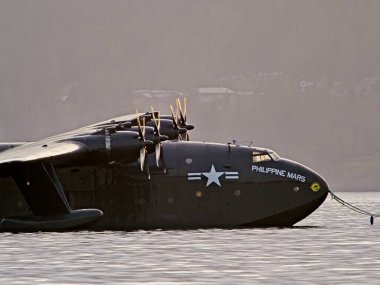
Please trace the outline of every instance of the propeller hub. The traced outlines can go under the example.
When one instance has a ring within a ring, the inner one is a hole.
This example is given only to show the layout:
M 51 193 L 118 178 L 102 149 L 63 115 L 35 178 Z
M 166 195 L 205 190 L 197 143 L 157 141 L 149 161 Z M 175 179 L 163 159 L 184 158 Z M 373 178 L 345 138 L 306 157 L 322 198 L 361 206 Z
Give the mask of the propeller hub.
M 187 129 L 185 128 L 179 128 L 178 131 L 179 134 L 185 134 L 187 131 Z
M 147 140 L 145 140 L 142 144 L 143 146 L 148 147 L 153 146 L 154 145 L 153 141 Z
M 160 135 L 160 141 L 165 141 L 169 139 L 169 137 L 165 135 Z
M 186 130 L 193 130 L 194 128 L 194 126 L 192 125 L 187 124 L 186 127 L 185 125 Z

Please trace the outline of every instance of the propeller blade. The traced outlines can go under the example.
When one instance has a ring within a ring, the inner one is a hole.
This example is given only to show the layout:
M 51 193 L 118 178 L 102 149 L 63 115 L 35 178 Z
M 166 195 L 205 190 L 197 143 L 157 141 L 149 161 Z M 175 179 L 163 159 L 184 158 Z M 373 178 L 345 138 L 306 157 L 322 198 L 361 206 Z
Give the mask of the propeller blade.
M 151 106 L 151 112 L 154 123 L 156 125 L 155 111 L 154 110 L 153 106 Z
M 171 113 L 172 113 L 172 117 L 173 125 L 175 129 L 178 129 L 177 119 L 174 115 L 173 107 L 174 106 L 170 105 Z
M 178 116 L 177 115 L 177 119 L 179 122 L 179 124 L 182 124 L 183 120 L 183 114 L 182 109 L 181 102 L 179 98 L 177 98 L 177 107 L 178 105 L 180 119 L 178 120 Z
M 146 164 L 146 148 L 144 147 L 140 149 L 140 167 L 142 172 L 144 171 L 144 167 L 145 165 L 146 172 L 148 176 L 149 181 L 151 179 L 150 175 L 149 166 L 147 162 Z
M 149 165 L 148 163 L 145 164 L 146 170 L 146 172 L 148 176 L 149 181 L 151 179 Z
M 178 97 L 176 100 L 176 118 L 178 121 L 179 113 L 179 105 L 180 103 Z
M 177 100 L 177 104 L 179 108 L 179 118 L 177 117 L 178 124 L 181 125 L 185 125 L 186 123 L 185 116 L 184 118 L 184 113 L 182 108 L 181 101 L 178 97 Z
M 172 118 L 175 118 L 173 107 L 170 103 L 170 106 Z
M 159 135 L 160 123 L 158 122 L 157 124 L 158 119 L 157 121 L 154 110 L 152 106 L 151 107 L 152 112 L 152 116 L 154 123 L 155 135 Z
M 189 133 L 187 131 L 186 134 L 186 141 L 190 141 Z
M 186 123 L 187 115 L 187 104 L 186 97 L 184 97 L 184 120 Z
M 138 115 L 138 111 L 136 110 L 137 119 L 138 127 L 139 134 L 140 138 L 140 140 L 143 140 L 145 136 L 144 135 L 142 131 L 140 119 L 140 116 Z
M 160 156 L 161 152 L 161 144 L 159 143 L 160 144 L 156 144 L 155 148 L 156 160 L 157 167 L 159 167 Z
M 146 154 L 146 150 L 145 147 L 144 147 L 140 149 L 140 163 L 141 171 L 143 171 L 144 167 Z
M 142 130 L 143 138 L 145 139 L 146 130 L 145 125 L 146 121 L 144 116 L 143 119 L 143 123 Z
M 156 161 L 157 167 L 159 167 L 159 163 L 161 151 L 161 141 L 166 140 L 166 138 L 165 136 L 161 136 L 159 131 L 160 129 L 160 122 L 161 121 L 157 120 L 156 115 L 152 106 L 151 105 L 152 116 L 154 123 L 154 132 L 155 140 L 154 140 L 156 144 L 155 145 L 155 149 Z M 159 117 L 159 112 L 158 115 Z
M 158 129 L 160 132 L 161 126 L 160 113 L 158 111 Z

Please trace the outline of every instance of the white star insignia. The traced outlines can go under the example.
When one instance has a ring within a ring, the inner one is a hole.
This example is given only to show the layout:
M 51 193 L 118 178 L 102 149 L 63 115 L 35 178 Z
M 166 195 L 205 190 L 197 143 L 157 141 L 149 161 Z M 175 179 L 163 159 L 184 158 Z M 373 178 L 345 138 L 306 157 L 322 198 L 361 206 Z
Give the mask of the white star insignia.
M 214 165 L 212 165 L 210 172 L 203 172 L 202 174 L 208 178 L 208 180 L 206 186 L 207 188 L 210 184 L 214 183 L 221 187 L 220 180 L 219 182 L 219 177 L 223 175 L 225 173 L 223 172 L 216 172 Z

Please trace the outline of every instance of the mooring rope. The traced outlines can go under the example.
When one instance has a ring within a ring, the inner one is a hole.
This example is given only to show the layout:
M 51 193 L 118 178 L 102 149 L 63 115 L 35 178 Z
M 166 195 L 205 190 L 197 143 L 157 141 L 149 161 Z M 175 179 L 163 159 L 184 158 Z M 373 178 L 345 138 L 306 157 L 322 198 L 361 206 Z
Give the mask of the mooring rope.
M 329 189 L 329 192 L 333 200 L 337 201 L 337 202 L 351 210 L 352 210 L 360 214 L 370 216 L 370 222 L 372 225 L 374 221 L 374 217 L 380 217 L 380 214 L 374 214 L 357 207 L 347 202 L 340 198 L 332 192 Z

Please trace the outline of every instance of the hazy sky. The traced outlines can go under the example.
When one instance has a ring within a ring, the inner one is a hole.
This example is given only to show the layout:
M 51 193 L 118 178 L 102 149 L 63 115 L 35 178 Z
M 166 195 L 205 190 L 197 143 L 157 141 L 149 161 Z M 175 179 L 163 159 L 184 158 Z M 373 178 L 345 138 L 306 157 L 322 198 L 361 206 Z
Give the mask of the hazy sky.
M 0 0 L 0 141 L 32 140 L 116 115 L 132 112 L 136 109 L 148 110 L 152 102 L 134 100 L 133 89 L 159 89 L 189 92 L 190 117 L 198 126 L 192 139 L 225 141 L 232 138 L 255 139 L 259 144 L 272 146 L 280 153 L 309 165 L 325 176 L 338 188 L 377 188 L 377 174 L 380 169 L 380 133 L 378 124 L 380 117 L 380 103 L 378 93 L 380 89 L 380 17 L 380 1 L 251 1 L 160 1 L 100 1 Z M 190 97 L 198 87 L 227 85 L 235 90 L 253 91 L 253 96 L 207 104 L 202 103 L 197 96 Z M 269 80 L 256 80 L 262 74 L 282 74 Z M 153 101 L 158 108 L 169 110 L 166 101 Z

